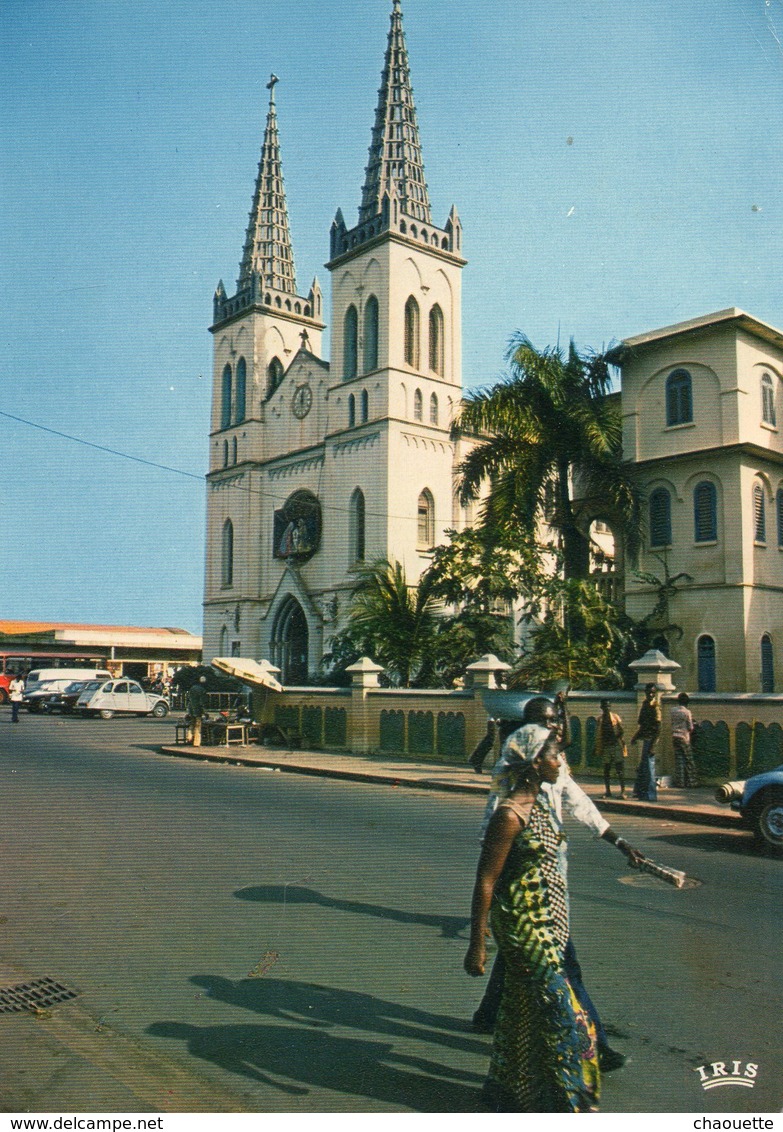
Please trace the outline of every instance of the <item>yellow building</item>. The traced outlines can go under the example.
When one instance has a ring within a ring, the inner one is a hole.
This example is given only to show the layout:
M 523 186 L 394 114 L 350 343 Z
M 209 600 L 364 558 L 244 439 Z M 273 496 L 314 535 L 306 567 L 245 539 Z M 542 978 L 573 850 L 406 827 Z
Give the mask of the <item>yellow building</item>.
M 775 691 L 783 674 L 783 439 L 781 435 L 783 364 L 783 333 L 736 308 L 732 308 L 630 338 L 611 353 L 622 372 L 623 453 L 636 466 L 646 500 L 647 531 L 639 569 L 664 579 L 684 573 L 669 601 L 670 620 L 684 631 L 665 633 L 665 650 L 683 667 L 677 685 L 699 691 Z M 627 613 L 636 618 L 650 612 L 659 593 L 655 586 L 641 584 L 626 570 L 625 595 Z

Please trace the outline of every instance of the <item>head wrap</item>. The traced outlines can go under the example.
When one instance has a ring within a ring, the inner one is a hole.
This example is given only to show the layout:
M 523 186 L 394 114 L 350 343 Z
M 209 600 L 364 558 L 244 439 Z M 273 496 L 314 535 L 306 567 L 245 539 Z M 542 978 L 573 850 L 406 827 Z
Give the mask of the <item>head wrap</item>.
M 500 758 L 493 769 L 493 776 L 490 793 L 485 810 L 481 831 L 482 841 L 491 817 L 498 805 L 506 799 L 515 787 L 520 767 L 531 763 L 541 751 L 546 743 L 554 734 L 552 730 L 539 724 L 525 724 L 512 733 L 503 745 Z

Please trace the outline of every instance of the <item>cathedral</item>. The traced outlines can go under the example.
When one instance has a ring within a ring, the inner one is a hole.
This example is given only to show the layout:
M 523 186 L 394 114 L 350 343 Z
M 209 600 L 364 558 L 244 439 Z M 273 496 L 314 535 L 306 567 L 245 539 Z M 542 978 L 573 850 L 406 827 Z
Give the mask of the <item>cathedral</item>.
M 323 360 L 324 300 L 316 279 L 305 294 L 298 293 L 290 236 L 272 75 L 265 135 L 235 294 L 219 283 L 213 299 L 214 361 L 207 508 L 204 656 L 242 656 L 273 661 L 286 685 L 304 684 L 317 675 L 331 639 L 345 624 L 355 565 L 385 557 L 403 563 L 409 582 L 416 583 L 448 529 L 461 530 L 475 518 L 455 497 L 455 476 L 470 440 L 451 441 L 450 424 L 462 397 L 461 318 L 462 227 L 454 206 L 440 228 L 432 219 L 399 0 L 394 1 L 357 223 L 350 228 L 339 210 L 330 232 L 331 361 Z M 622 547 L 612 536 L 610 515 L 589 515 L 597 587 L 638 619 L 659 608 L 662 647 L 680 667 L 678 686 L 701 692 L 777 692 L 783 667 L 783 352 L 782 332 L 734 307 L 628 338 L 609 358 L 622 372 L 623 450 L 643 492 L 646 530 L 640 563 L 622 569 Z
M 297 289 L 286 201 L 275 98 L 276 76 L 268 83 L 269 106 L 259 167 L 235 294 L 229 295 L 221 281 L 213 298 L 214 361 L 207 514 L 204 655 L 264 657 L 279 666 L 285 684 L 304 683 L 317 672 L 332 636 L 343 626 L 356 563 L 384 558 L 400 561 L 414 584 L 449 528 L 462 528 L 471 517 L 454 499 L 454 474 L 464 454 L 448 435 L 453 414 L 462 397 L 461 317 L 462 227 L 454 206 L 440 227 L 432 219 L 399 0 L 394 1 L 357 224 L 349 227 L 340 209 L 331 227 L 328 269 L 331 274 L 331 359 L 323 360 L 324 300 L 317 279 L 303 295 Z

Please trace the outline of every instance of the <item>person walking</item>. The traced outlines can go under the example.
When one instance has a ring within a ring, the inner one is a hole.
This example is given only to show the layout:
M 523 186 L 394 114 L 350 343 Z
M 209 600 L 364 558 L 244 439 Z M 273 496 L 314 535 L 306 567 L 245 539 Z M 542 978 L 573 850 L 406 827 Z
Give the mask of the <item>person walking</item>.
M 597 1112 L 600 1077 L 596 1029 L 566 972 L 564 958 L 569 936 L 569 909 L 564 847 L 565 834 L 543 786 L 553 787 L 561 774 L 561 756 L 556 735 L 548 728 L 533 724 L 520 728 L 506 765 L 507 791 L 490 819 L 478 866 L 472 902 L 470 946 L 463 963 L 470 976 L 483 975 L 486 962 L 486 932 L 488 919 L 504 962 L 505 973 L 489 1071 L 483 1094 L 485 1101 L 497 1112 Z
M 689 696 L 684 691 L 677 696 L 677 705 L 671 708 L 671 723 L 675 768 L 673 785 L 679 788 L 699 786 L 699 779 L 693 755 L 692 740 L 694 729 L 694 720 L 689 708 Z
M 186 698 L 191 730 L 191 745 L 195 747 L 201 746 L 202 732 L 202 725 L 206 704 L 206 676 L 202 675 L 188 690 Z
M 9 684 L 9 695 L 12 711 L 12 723 L 19 723 L 18 715 L 20 706 L 23 702 L 25 682 L 22 674 L 16 674 Z
M 600 703 L 601 713 L 597 719 L 597 728 L 595 736 L 595 753 L 602 760 L 605 789 L 604 798 L 611 798 L 611 772 L 614 768 L 620 788 L 620 797 L 625 799 L 625 766 L 624 761 L 627 756 L 627 749 L 623 739 L 623 728 L 620 716 L 611 711 L 611 706 L 608 700 L 602 699 Z
M 638 729 L 630 742 L 635 743 L 640 740 L 642 744 L 641 754 L 633 789 L 634 797 L 640 800 L 656 802 L 657 795 L 655 757 L 656 747 L 661 731 L 662 716 L 656 683 L 648 683 L 645 687 L 645 698 L 641 706 L 638 717 Z
M 530 728 L 543 727 L 555 736 L 560 752 L 569 744 L 570 726 L 565 696 L 559 693 L 554 702 L 543 696 L 528 701 L 523 712 L 522 725 L 505 738 L 500 758 L 493 769 L 493 791 L 488 798 L 481 830 L 481 841 L 483 845 L 490 821 L 499 803 L 509 790 L 508 767 L 518 756 Z M 635 865 L 642 855 L 619 837 L 571 775 L 565 760 L 561 755 L 559 773 L 554 785 L 544 781 L 541 788 L 558 823 L 562 826 L 563 809 L 598 837 L 616 846 Z M 598 1011 L 584 986 L 582 972 L 573 941 L 569 933 L 563 957 L 566 974 L 595 1027 L 597 1038 L 599 1065 L 603 1073 L 621 1068 L 626 1062 L 626 1056 L 611 1047 Z M 505 967 L 503 953 L 498 950 L 483 997 L 473 1016 L 472 1023 L 474 1030 L 481 1033 L 493 1033 L 503 992 Z M 563 840 L 560 852 L 560 866 L 564 876 L 567 872 L 566 846 Z M 505 728 L 501 723 L 501 735 Z
M 469 757 L 468 761 L 473 767 L 474 771 L 478 774 L 482 773 L 484 763 L 486 758 L 494 746 L 496 730 L 496 725 L 494 719 L 489 719 L 485 736 L 480 740 Z

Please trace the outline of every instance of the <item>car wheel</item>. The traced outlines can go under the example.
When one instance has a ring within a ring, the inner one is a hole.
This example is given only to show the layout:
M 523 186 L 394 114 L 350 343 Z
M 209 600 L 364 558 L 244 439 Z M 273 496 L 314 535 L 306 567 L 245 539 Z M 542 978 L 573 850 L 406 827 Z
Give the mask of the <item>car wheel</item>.
M 759 839 L 765 844 L 779 853 L 783 853 L 783 794 L 767 800 L 762 806 L 757 816 L 757 828 Z
M 109 709 L 102 709 L 99 713 L 101 718 L 105 720 L 112 719 L 115 714 L 113 710 Z
M 165 717 L 168 713 L 168 706 L 164 703 L 160 702 L 156 704 L 152 711 L 152 715 L 157 718 L 161 718 Z
M 4 705 L 9 702 L 9 694 L 5 688 L 0 688 L 0 705 Z
M 35 713 L 39 712 L 41 708 L 40 704 L 34 701 L 30 701 L 27 705 L 27 710 L 31 713 Z

